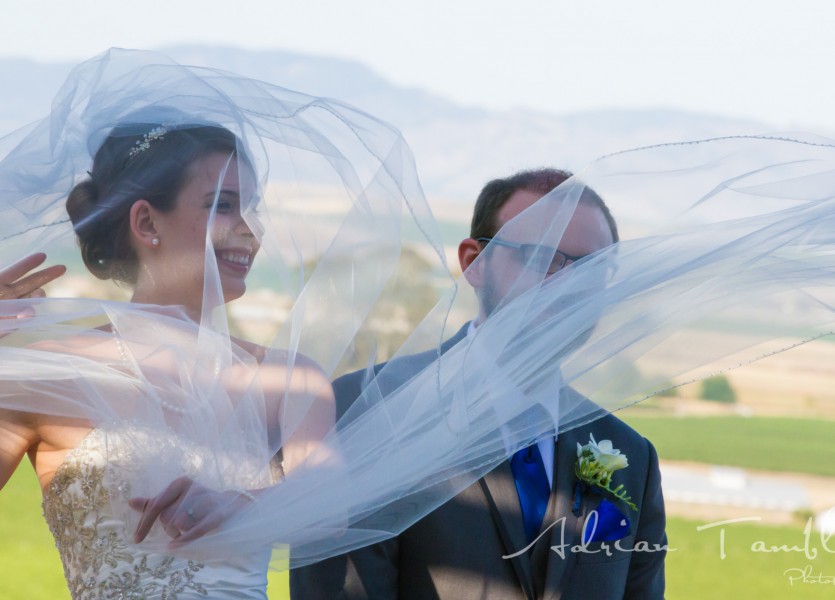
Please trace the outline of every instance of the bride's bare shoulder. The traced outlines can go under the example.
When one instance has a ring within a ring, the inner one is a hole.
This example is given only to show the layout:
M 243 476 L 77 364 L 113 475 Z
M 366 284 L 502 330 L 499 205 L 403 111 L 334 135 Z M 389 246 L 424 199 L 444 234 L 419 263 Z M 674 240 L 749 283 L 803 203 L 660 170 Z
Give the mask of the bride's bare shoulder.
M 101 328 L 82 330 L 60 338 L 55 337 L 36 340 L 26 345 L 26 349 L 35 351 L 48 352 L 73 356 L 99 359 L 104 358 L 113 359 L 117 352 L 117 347 L 109 330 Z

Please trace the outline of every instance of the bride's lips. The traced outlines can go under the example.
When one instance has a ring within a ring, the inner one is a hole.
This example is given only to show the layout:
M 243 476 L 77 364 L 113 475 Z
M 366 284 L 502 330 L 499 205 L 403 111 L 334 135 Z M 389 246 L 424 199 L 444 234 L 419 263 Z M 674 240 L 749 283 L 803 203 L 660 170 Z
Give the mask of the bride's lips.
M 250 269 L 253 253 L 251 249 L 247 248 L 228 248 L 226 249 L 220 249 L 215 252 L 218 265 L 226 269 L 243 275 L 247 274 Z

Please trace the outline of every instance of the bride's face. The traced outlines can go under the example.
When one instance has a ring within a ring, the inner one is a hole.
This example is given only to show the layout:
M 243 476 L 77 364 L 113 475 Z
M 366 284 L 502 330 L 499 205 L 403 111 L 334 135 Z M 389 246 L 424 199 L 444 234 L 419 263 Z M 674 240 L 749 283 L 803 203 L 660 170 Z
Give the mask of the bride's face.
M 205 272 L 211 277 L 217 272 L 225 303 L 237 298 L 245 292 L 245 280 L 260 245 L 241 214 L 247 204 L 254 201 L 255 189 L 254 174 L 245 166 L 239 169 L 237 157 L 222 153 L 214 153 L 191 164 L 185 184 L 176 198 L 174 209 L 165 213 L 156 213 L 155 220 L 159 241 L 154 250 L 154 265 L 158 271 L 157 280 L 164 280 L 174 294 L 185 298 L 171 303 L 188 305 L 202 301 Z M 207 230 L 213 207 L 215 212 L 211 227 L 210 244 L 207 248 Z M 212 268 L 209 253 L 213 254 L 217 269 Z

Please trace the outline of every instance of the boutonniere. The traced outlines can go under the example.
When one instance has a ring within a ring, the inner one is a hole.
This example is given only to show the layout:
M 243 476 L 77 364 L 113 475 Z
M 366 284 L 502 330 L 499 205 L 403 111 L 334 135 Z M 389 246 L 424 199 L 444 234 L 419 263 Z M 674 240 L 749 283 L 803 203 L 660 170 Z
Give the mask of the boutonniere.
M 628 467 L 628 458 L 613 446 L 610 440 L 602 440 L 598 443 L 591 434 L 590 441 L 585 445 L 576 444 L 578 456 L 575 468 L 575 473 L 578 479 L 575 489 L 573 511 L 576 516 L 580 516 L 583 491 L 589 486 L 600 494 L 605 492 L 629 506 L 633 511 L 638 510 L 622 484 L 612 489 L 611 484 L 612 474 L 616 471 Z M 607 498 L 603 498 L 595 510 L 591 512 L 583 528 L 582 540 L 584 544 L 620 540 L 627 536 L 630 528 L 630 520 L 611 502 Z
M 598 443 L 591 434 L 590 441 L 585 445 L 576 444 L 578 457 L 575 467 L 575 473 L 579 481 L 601 491 L 607 492 L 617 499 L 623 502 L 633 510 L 637 511 L 637 507 L 633 502 L 622 484 L 612 489 L 611 484 L 612 474 L 616 471 L 628 467 L 628 460 L 626 455 L 620 453 L 618 449 L 614 448 L 610 440 L 602 440 Z M 575 497 L 575 513 L 579 509 Z M 582 489 L 579 484 L 578 488 L 581 493 Z

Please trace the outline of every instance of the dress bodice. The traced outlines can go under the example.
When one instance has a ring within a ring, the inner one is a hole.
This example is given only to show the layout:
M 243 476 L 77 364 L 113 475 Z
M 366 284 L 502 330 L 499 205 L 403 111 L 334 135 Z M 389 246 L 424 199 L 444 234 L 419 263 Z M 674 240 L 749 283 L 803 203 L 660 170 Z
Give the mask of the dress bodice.
M 130 473 L 149 468 L 146 459 L 137 460 L 132 443 L 119 443 L 121 435 L 94 428 L 78 446 L 70 451 L 44 494 L 43 511 L 59 552 L 73 600 L 126 599 L 149 599 L 184 600 L 196 598 L 247 599 L 266 599 L 266 574 L 270 552 L 230 557 L 221 561 L 201 562 L 159 553 L 144 552 L 131 542 L 127 516 L 118 514 L 114 507 L 127 505 L 127 500 L 132 497 Z

